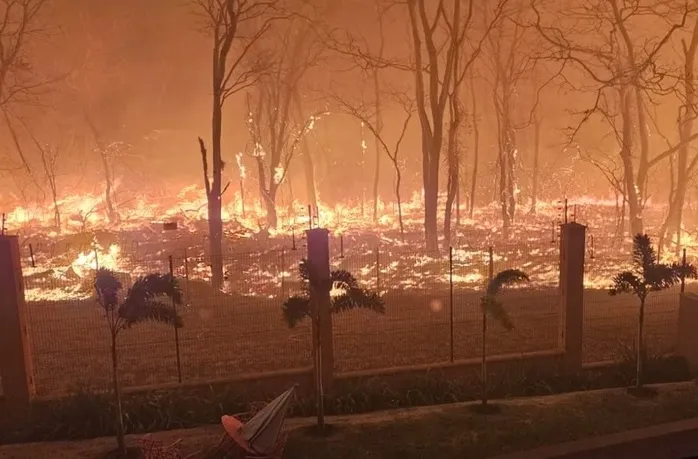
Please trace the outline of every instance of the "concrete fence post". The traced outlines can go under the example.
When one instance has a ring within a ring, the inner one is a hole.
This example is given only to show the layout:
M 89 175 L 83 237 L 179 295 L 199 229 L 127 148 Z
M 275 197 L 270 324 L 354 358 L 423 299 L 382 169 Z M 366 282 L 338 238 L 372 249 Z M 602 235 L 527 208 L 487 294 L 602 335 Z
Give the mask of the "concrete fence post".
M 317 338 L 319 333 L 322 386 L 325 390 L 329 390 L 332 386 L 334 371 L 333 340 L 333 333 L 330 291 L 331 287 L 328 283 L 330 279 L 330 265 L 329 234 L 326 229 L 316 228 L 307 231 L 308 262 L 311 268 L 311 279 L 319 285 L 325 285 L 325 288 L 311 288 L 311 303 L 314 313 L 319 315 L 319 330 L 317 321 L 313 319 L 313 355 L 317 355 Z
M 560 249 L 560 315 L 561 321 L 559 329 L 560 333 L 559 347 L 564 351 L 564 370 L 574 374 L 582 369 L 582 347 L 584 300 L 584 271 L 585 249 L 585 237 L 586 227 L 577 223 L 566 223 L 561 226 Z
M 686 359 L 687 363 L 692 374 L 698 374 L 698 333 L 695 332 L 698 328 L 698 295 L 689 293 L 682 293 L 680 296 L 678 329 L 678 338 L 677 351 L 678 355 Z
M 28 408 L 35 393 L 34 379 L 28 327 L 28 321 L 26 308 L 18 237 L 2 235 L 0 239 L 0 375 L 2 379 L 3 394 L 8 407 L 18 408 Z

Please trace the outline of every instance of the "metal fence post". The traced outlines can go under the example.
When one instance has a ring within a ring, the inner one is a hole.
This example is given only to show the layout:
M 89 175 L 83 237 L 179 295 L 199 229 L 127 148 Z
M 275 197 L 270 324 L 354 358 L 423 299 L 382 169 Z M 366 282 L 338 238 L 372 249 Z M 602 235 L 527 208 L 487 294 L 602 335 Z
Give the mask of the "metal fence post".
M 380 292 L 380 246 L 379 244 L 376 248 L 376 290 L 379 294 Z
M 186 300 L 187 300 L 185 304 L 189 304 L 189 288 L 188 283 L 189 279 L 188 262 L 188 256 L 186 247 L 185 246 L 184 253 L 184 261 L 183 259 L 184 264 L 185 294 Z
M 35 263 L 35 259 L 33 249 L 33 247 L 31 243 L 29 245 L 29 249 L 30 257 L 31 267 L 34 268 L 36 267 Z
M 177 366 L 178 382 L 182 384 L 182 372 L 180 351 L 179 334 L 177 327 L 175 323 L 174 329 L 176 357 Z M 169 272 L 172 279 L 174 280 L 173 258 L 171 254 L 169 257 Z M 172 306 L 176 316 L 177 312 L 177 306 L 175 301 L 173 298 L 172 302 Z
M 488 284 L 494 277 L 494 265 L 493 252 L 493 248 L 491 245 L 488 249 Z
M 286 248 L 282 247 L 281 252 L 281 270 L 280 274 L 281 292 L 281 298 L 284 299 L 285 297 L 285 249 Z
M 449 272 L 450 294 L 450 357 L 450 361 L 453 362 L 454 360 L 454 301 L 453 278 L 453 247 L 449 247 Z
M 682 265 L 683 269 L 681 275 L 681 284 L 680 291 L 682 294 L 685 293 L 685 269 L 687 265 L 687 251 L 685 247 L 683 248 L 682 259 Z

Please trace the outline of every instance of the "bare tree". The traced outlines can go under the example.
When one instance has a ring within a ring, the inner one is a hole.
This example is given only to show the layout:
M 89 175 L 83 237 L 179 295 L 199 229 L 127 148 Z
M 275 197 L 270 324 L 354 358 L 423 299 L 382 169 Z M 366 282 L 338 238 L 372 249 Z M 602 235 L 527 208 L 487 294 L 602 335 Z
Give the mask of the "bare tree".
M 541 91 L 560 73 L 555 72 L 539 84 L 536 73 L 541 71 L 536 59 L 540 46 L 540 39 L 521 23 L 528 9 L 523 1 L 512 1 L 507 6 L 493 32 L 489 34 L 484 54 L 484 68 L 489 72 L 486 79 L 491 85 L 497 132 L 498 154 L 496 159 L 498 192 L 498 199 L 501 209 L 503 236 L 507 238 L 516 215 L 519 191 L 519 169 L 521 162 L 516 133 L 532 124 L 537 129 L 536 142 L 540 140 L 539 122 L 536 122 Z M 533 89 L 529 97 L 523 97 L 525 86 Z
M 696 15 L 689 42 L 684 39 L 681 40 L 681 49 L 683 57 L 683 67 L 679 75 L 680 81 L 678 92 L 682 103 L 679 108 L 677 128 L 678 127 L 679 147 L 676 153 L 675 170 L 675 177 L 670 188 L 668 214 L 660 230 L 659 245 L 661 249 L 664 245 L 667 232 L 670 236 L 669 240 L 674 240 L 677 253 L 682 249 L 682 232 L 683 214 L 689 181 L 698 165 L 698 154 L 691 154 L 691 143 L 693 139 L 694 123 L 698 113 L 696 108 L 695 68 L 696 52 L 698 48 L 698 15 Z M 672 167 L 672 180 L 674 175 L 674 168 Z
M 58 174 L 58 164 L 61 150 L 59 145 L 51 146 L 47 144 L 43 144 L 30 132 L 33 141 L 39 153 L 41 161 L 44 177 L 51 193 L 51 197 L 54 209 L 54 221 L 55 227 L 59 233 L 62 227 L 61 224 L 61 217 L 58 198 L 58 184 L 57 180 Z
M 665 73 L 658 62 L 660 55 L 676 32 L 684 27 L 690 10 L 687 3 L 677 10 L 671 8 L 666 2 L 607 0 L 594 0 L 577 5 L 566 5 L 555 13 L 542 14 L 540 1 L 532 3 L 536 18 L 534 25 L 540 34 L 555 50 L 552 57 L 580 70 L 585 74 L 595 93 L 593 105 L 582 112 L 580 123 L 571 129 L 570 138 L 574 139 L 581 128 L 592 116 L 599 115 L 614 132 L 623 169 L 624 188 L 628 206 L 630 231 L 634 234 L 643 233 L 643 208 L 647 198 L 647 183 L 651 167 L 678 150 L 677 145 L 651 159 L 645 99 L 654 95 L 666 93 Z M 645 37 L 639 32 L 645 30 L 648 21 L 653 23 L 651 38 Z
M 609 155 L 580 153 L 581 159 L 590 163 L 600 172 L 611 187 L 614 193 L 615 201 L 615 215 L 616 217 L 614 234 L 619 239 L 623 237 L 627 205 L 627 197 L 624 183 L 623 170 L 622 164 L 618 164 L 618 158 Z
M 474 4 L 470 2 L 464 26 L 460 32 L 454 29 L 449 32 L 456 37 L 456 53 L 454 57 L 452 69 L 453 73 L 452 86 L 449 91 L 448 98 L 449 121 L 447 135 L 447 176 L 446 199 L 444 214 L 444 248 L 448 248 L 451 244 L 453 206 L 456 205 L 457 222 L 459 218 L 460 177 L 462 166 L 462 144 L 461 134 L 465 119 L 465 108 L 462 100 L 463 82 L 473 66 L 483 47 L 483 43 L 500 21 L 502 15 L 509 0 L 499 2 L 494 12 L 495 16 L 493 20 L 489 20 L 489 12 L 486 7 L 477 13 L 485 18 L 482 24 L 471 24 L 474 10 Z M 472 30 L 482 28 L 481 41 L 474 40 L 466 34 Z M 470 42 L 474 45 L 466 46 Z
M 380 73 L 380 66 L 373 66 L 370 70 L 373 87 L 373 93 L 375 106 L 373 127 L 375 128 L 374 136 L 375 160 L 375 166 L 373 184 L 373 219 L 376 223 L 378 219 L 378 211 L 379 189 L 381 167 L 381 150 L 385 147 L 380 137 L 383 131 L 383 124 L 382 95 Z M 378 1 L 374 4 L 378 28 L 378 41 L 376 55 L 378 59 L 382 61 L 384 59 L 386 42 L 385 35 L 385 17 L 388 9 Z M 402 231 L 401 209 L 399 209 L 401 230 Z
M 416 106 L 420 123 L 422 142 L 422 169 L 424 193 L 424 222 L 426 246 L 429 251 L 438 251 L 438 236 L 437 217 L 441 152 L 444 139 L 444 123 L 447 118 L 447 110 L 454 85 L 456 63 L 460 57 L 466 36 L 471 31 L 474 5 L 474 1 L 469 1 L 466 7 L 462 8 L 462 0 L 454 0 L 450 2 L 440 0 L 434 5 L 427 6 L 427 0 L 407 0 L 413 49 L 411 57 L 414 63 L 413 73 L 415 81 Z M 476 45 L 474 49 L 479 51 L 492 26 L 491 22 L 484 30 L 479 38 L 470 37 Z M 495 11 L 495 20 L 499 19 L 502 7 L 506 0 L 500 0 Z M 469 59 L 471 63 L 477 53 L 472 53 Z M 462 69 L 468 68 L 464 63 Z
M 73 65 L 64 82 L 67 87 L 66 96 L 69 100 L 63 109 L 67 112 L 73 109 L 86 131 L 85 137 L 92 140 L 84 146 L 96 157 L 101 173 L 98 177 L 98 183 L 104 186 L 103 193 L 104 206 L 108 220 L 112 223 L 118 223 L 120 219 L 116 197 L 117 164 L 123 159 L 125 133 L 123 129 L 127 109 L 128 89 L 127 77 L 128 72 L 126 55 L 113 47 L 112 37 L 128 31 L 129 24 L 121 17 L 90 9 L 80 12 L 79 18 L 81 30 L 85 37 L 84 47 L 75 47 L 75 56 L 70 55 L 65 59 Z
M 363 104 L 354 104 L 337 96 L 332 97 L 339 105 L 341 110 L 353 117 L 363 124 L 374 136 L 378 141 L 382 151 L 390 159 L 395 174 L 394 189 L 398 212 L 398 220 L 401 238 L 404 242 L 404 225 L 402 211 L 402 199 L 401 194 L 402 174 L 400 154 L 400 150 L 401 146 L 414 112 L 414 101 L 406 97 L 399 95 L 395 96 L 404 113 L 404 117 L 401 128 L 394 142 L 393 147 L 390 147 L 388 141 L 382 131 L 379 131 L 377 122 L 376 111 L 382 109 L 382 103 L 377 102 L 372 106 L 367 106 Z M 382 94 L 379 99 L 383 101 Z
M 5 126 L 8 130 L 23 169 L 34 185 L 41 192 L 39 182 L 32 169 L 30 160 L 19 141 L 13 122 L 17 117 L 16 110 L 23 106 L 36 104 L 40 89 L 46 84 L 46 80 L 37 78 L 36 73 L 29 56 L 28 49 L 33 38 L 44 31 L 41 24 L 41 15 L 47 2 L 46 0 L 0 0 L 0 108 L 3 113 Z
M 544 108 L 540 100 L 539 100 L 532 113 L 533 137 L 532 182 L 531 180 L 531 201 L 529 211 L 530 214 L 535 215 L 537 212 L 538 195 L 539 191 L 540 167 L 541 130 L 542 129 Z M 539 87 L 538 82 L 538 73 L 535 68 L 533 71 L 533 79 L 532 83 L 535 91 Z
M 440 162 L 444 133 L 444 122 L 452 83 L 454 62 L 460 51 L 459 46 L 462 30 L 466 30 L 470 19 L 462 26 L 461 0 L 454 0 L 452 14 L 447 18 L 445 0 L 439 0 L 435 8 L 427 9 L 426 0 L 407 0 L 413 46 L 415 89 L 417 109 L 421 129 L 422 145 L 422 174 L 424 198 L 424 221 L 426 249 L 433 252 L 438 252 L 438 237 L 437 218 Z M 443 29 L 448 22 L 452 32 L 440 43 L 438 31 Z M 472 12 L 473 5 L 470 1 L 469 11 Z
M 252 94 L 248 93 L 248 126 L 253 142 L 251 154 L 256 162 L 261 196 L 267 212 L 267 223 L 269 228 L 276 229 L 278 224 L 276 205 L 277 192 L 287 176 L 289 167 L 297 151 L 299 144 L 320 117 L 320 113 L 312 114 L 295 125 L 293 113 L 294 103 L 298 105 L 297 96 L 302 78 L 313 65 L 318 55 L 311 31 L 305 19 L 295 19 L 288 22 L 286 29 L 269 42 L 269 61 L 269 70 L 255 82 Z
M 205 31 L 212 37 L 212 81 L 211 170 L 209 171 L 206 146 L 200 137 L 199 142 L 207 201 L 212 280 L 214 288 L 222 286 L 223 276 L 222 243 L 223 238 L 222 207 L 222 197 L 226 187 L 222 183 L 222 173 L 224 166 L 222 151 L 223 106 L 230 97 L 254 85 L 259 79 L 265 69 L 264 61 L 250 52 L 256 43 L 260 41 L 272 27 L 274 21 L 288 16 L 282 11 L 281 0 L 192 0 L 198 12 L 203 19 Z
M 318 203 L 317 198 L 317 193 L 315 175 L 315 168 L 311 150 L 307 136 L 303 136 L 301 140 L 301 147 L 306 183 L 306 189 L 308 202 L 313 208 L 317 208 Z M 295 123 L 299 125 L 303 124 L 306 117 L 301 100 L 300 94 L 297 90 L 294 94 L 294 103 L 296 110 Z
M 471 178 L 471 182 L 469 208 L 469 218 L 472 219 L 476 202 L 476 195 L 479 160 L 480 140 L 479 122 L 480 122 L 477 106 L 477 91 L 474 77 L 471 73 L 469 80 L 469 84 L 471 92 L 470 96 L 471 106 L 471 118 L 473 138 L 472 137 L 473 147 L 473 154 Z

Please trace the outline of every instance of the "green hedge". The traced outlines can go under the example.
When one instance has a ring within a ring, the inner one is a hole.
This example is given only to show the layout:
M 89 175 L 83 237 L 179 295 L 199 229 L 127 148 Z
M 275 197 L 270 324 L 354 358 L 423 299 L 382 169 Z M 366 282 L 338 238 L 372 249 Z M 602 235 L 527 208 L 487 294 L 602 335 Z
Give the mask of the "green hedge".
M 125 396 L 124 403 L 125 421 L 127 433 L 142 433 L 219 423 L 221 414 L 231 414 L 249 411 L 250 405 L 233 386 L 222 386 L 150 392 Z M 82 439 L 114 435 L 113 408 L 111 395 L 81 391 L 72 396 L 56 401 L 36 404 L 28 414 L 20 417 L 4 411 L 0 416 L 0 443 L 14 443 L 38 441 Z M 398 388 L 379 378 L 368 378 L 351 382 L 338 382 L 327 397 L 325 405 L 327 414 L 351 414 L 388 409 L 440 404 L 476 400 L 479 395 L 478 383 L 471 378 L 461 380 L 445 379 L 440 373 L 429 373 L 411 380 L 408 388 Z M 491 397 L 500 398 L 553 394 L 593 389 L 628 386 L 633 383 L 634 363 L 628 362 L 612 367 L 584 371 L 577 375 L 542 376 L 533 372 L 520 370 L 502 374 L 493 379 L 490 391 Z M 686 363 L 682 358 L 671 357 L 648 359 L 645 370 L 647 383 L 672 382 L 689 380 L 690 376 Z M 291 416 L 313 416 L 316 404 L 313 397 L 299 397 L 291 408 Z

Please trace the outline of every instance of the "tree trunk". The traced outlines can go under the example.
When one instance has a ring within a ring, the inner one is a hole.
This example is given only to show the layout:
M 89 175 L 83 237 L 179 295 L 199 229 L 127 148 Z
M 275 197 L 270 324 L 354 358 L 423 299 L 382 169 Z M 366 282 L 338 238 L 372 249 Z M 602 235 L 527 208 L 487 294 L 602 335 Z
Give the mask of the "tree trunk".
M 307 138 L 307 135 L 303 135 L 301 142 L 303 160 L 306 183 L 307 199 L 307 203 L 315 208 L 318 206 L 315 176 L 314 166 L 309 145 Z M 301 99 L 299 93 L 295 90 L 294 95 L 296 109 L 299 125 L 303 125 L 305 117 L 302 108 Z
M 487 328 L 487 313 L 483 309 L 482 318 L 482 339 L 481 362 L 481 401 L 482 405 L 487 405 L 488 401 L 488 390 L 487 366 L 486 362 L 487 350 L 486 344 Z
M 116 411 L 116 428 L 117 446 L 119 454 L 125 457 L 127 452 L 125 440 L 125 433 L 123 417 L 122 398 L 118 372 L 118 358 L 116 344 L 116 337 L 112 334 L 111 341 L 112 373 L 113 381 L 114 400 Z
M 444 215 L 444 236 L 443 245 L 445 251 L 451 244 L 452 215 L 453 205 L 456 198 L 458 186 L 460 165 L 458 143 L 458 135 L 460 126 L 461 114 L 460 102 L 457 88 L 455 88 L 451 99 L 451 120 L 448 133 L 448 155 L 447 192 Z
M 51 188 L 52 193 L 52 197 L 54 206 L 54 217 L 56 228 L 59 233 L 61 232 L 61 216 L 58 203 L 57 197 L 57 193 L 55 189 L 55 185 Z
M 267 194 L 267 192 L 263 193 L 263 198 L 267 215 L 267 220 L 268 228 L 276 229 L 278 225 L 278 219 L 275 199 L 276 191 L 271 189 Z
M 461 223 L 461 184 L 460 179 L 456 185 L 456 196 L 455 209 L 456 213 L 455 218 L 455 222 L 456 228 L 459 228 Z M 459 171 L 459 176 L 461 175 Z
M 426 248 L 429 253 L 438 253 L 438 226 L 437 221 L 438 199 L 438 190 L 439 156 L 429 151 L 432 146 L 428 144 L 423 160 L 424 164 L 423 169 L 423 174 L 425 221 L 424 219 Z
M 471 91 L 472 113 L 473 139 L 473 166 L 471 180 L 471 187 L 469 209 L 469 217 L 472 221 L 476 200 L 477 179 L 479 160 L 479 130 L 477 108 L 477 103 L 475 83 L 473 78 L 471 78 Z
M 223 238 L 221 184 L 223 163 L 221 149 L 222 125 L 222 98 L 219 91 L 214 91 L 212 118 L 212 159 L 213 165 L 210 189 L 207 199 L 208 206 L 209 236 L 212 276 L 212 284 L 213 288 L 218 289 L 222 286 L 223 278 L 222 242 Z
M 637 338 L 637 346 L 636 353 L 637 351 L 636 374 L 636 387 L 638 388 L 642 387 L 643 368 L 644 364 L 643 360 L 644 358 L 644 344 L 643 340 L 644 336 L 644 323 L 645 303 L 645 299 L 642 297 L 640 304 Z
M 620 93 L 622 117 L 621 149 L 620 154 L 623 166 L 623 170 L 628 209 L 629 227 L 631 234 L 634 235 L 643 233 L 643 226 L 641 210 L 641 199 L 634 179 L 635 173 L 632 158 L 632 149 L 633 127 L 631 95 L 628 87 L 624 85 L 620 87 Z
M 401 240 L 403 243 L 405 239 L 404 232 L 404 227 L 402 211 L 402 205 L 400 188 L 402 179 L 401 174 L 397 160 L 394 162 L 395 174 L 396 172 L 395 192 L 397 203 L 398 217 L 400 232 Z
M 531 200 L 530 214 L 535 215 L 537 212 L 537 205 L 539 181 L 539 166 L 540 144 L 541 121 L 537 115 L 534 118 L 534 138 L 533 161 L 532 181 Z
M 499 197 L 502 216 L 502 232 L 505 239 L 509 239 L 511 227 L 513 222 L 513 210 L 512 199 L 514 199 L 513 192 L 513 150 L 513 140 L 511 137 L 512 133 L 507 120 L 505 119 L 502 127 L 503 131 L 500 143 L 499 164 Z M 508 113 L 503 116 L 508 117 Z
M 373 184 L 373 217 L 374 223 L 378 221 L 378 209 L 379 189 L 381 157 L 381 144 L 379 138 L 382 132 L 383 127 L 381 97 L 380 90 L 379 71 L 376 67 L 373 71 L 374 96 L 375 100 L 375 131 L 374 135 L 375 155 L 375 168 Z
M 636 182 L 636 187 L 638 191 L 638 210 L 640 218 L 642 218 L 643 209 L 647 198 L 647 185 L 649 169 L 649 163 L 650 145 L 644 104 L 643 89 L 636 85 L 634 89 L 637 112 L 637 120 L 640 144 L 640 152 L 638 164 L 638 168 Z
M 694 158 L 689 165 L 688 159 L 691 145 L 689 140 L 693 133 L 694 120 L 696 119 L 694 70 L 696 51 L 698 47 L 698 17 L 693 29 L 691 42 L 688 46 L 682 41 L 684 55 L 683 86 L 685 100 L 680 114 L 679 133 L 681 145 L 677 155 L 677 168 L 676 189 L 671 197 L 669 211 L 663 228 L 668 229 L 669 233 L 676 242 L 675 247 L 677 255 L 682 249 L 682 234 L 683 212 L 689 180 L 698 160 Z
M 107 215 L 110 223 L 116 223 L 120 220 L 114 206 L 112 196 L 112 174 L 106 152 L 101 145 L 97 147 L 100 149 L 100 155 L 102 162 L 105 179 L 105 203 L 107 210 Z

